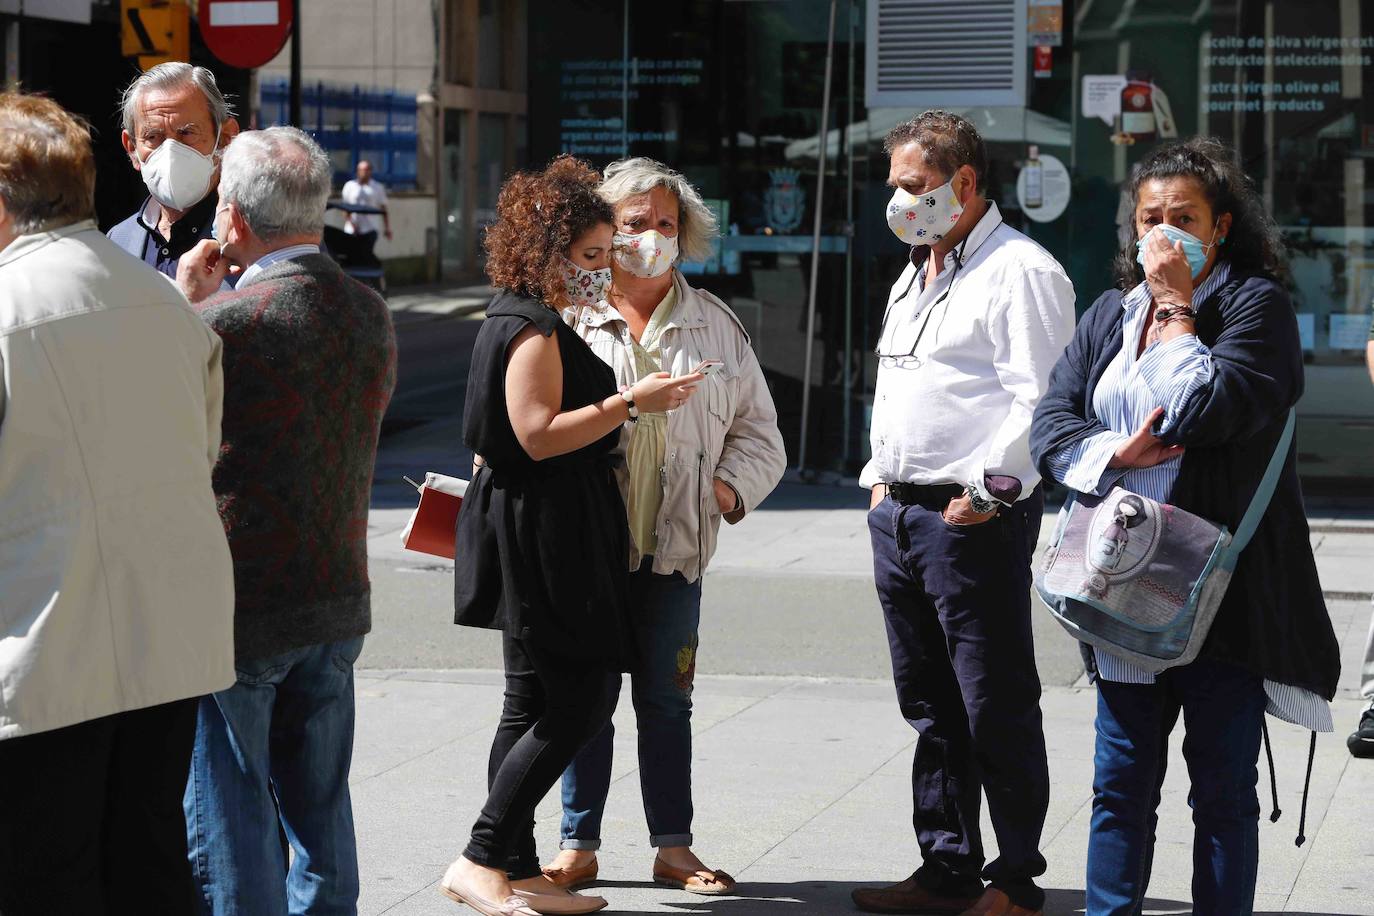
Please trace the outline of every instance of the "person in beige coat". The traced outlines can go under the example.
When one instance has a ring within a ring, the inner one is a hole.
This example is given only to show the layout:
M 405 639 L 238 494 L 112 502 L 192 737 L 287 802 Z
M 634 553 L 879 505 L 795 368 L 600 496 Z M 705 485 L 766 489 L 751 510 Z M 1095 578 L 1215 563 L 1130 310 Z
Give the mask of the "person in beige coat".
M 680 174 L 653 160 L 637 157 L 609 165 L 599 192 L 615 209 L 617 222 L 609 296 L 564 314 L 624 387 L 660 370 L 682 377 L 709 360 L 696 394 L 684 406 L 666 413 L 642 413 L 625 427 L 626 501 L 630 532 L 630 609 L 641 662 L 630 678 L 638 730 L 641 785 L 651 846 L 658 848 L 652 874 L 656 882 L 701 894 L 727 894 L 735 884 L 727 873 L 707 868 L 692 850 L 691 701 L 701 603 L 701 578 L 714 552 L 721 518 L 735 524 L 761 503 L 781 479 L 786 459 L 773 401 L 747 334 L 734 313 L 713 294 L 689 286 L 675 265 L 708 256 L 716 221 L 694 187 Z M 609 789 L 613 730 L 609 725 L 578 757 L 564 774 L 561 853 L 544 872 L 557 883 L 575 887 L 595 880 L 602 814 Z
M 182 804 L 195 728 L 197 698 L 233 683 L 233 583 L 229 552 L 210 481 L 219 446 L 222 385 L 220 340 L 199 320 L 170 280 L 115 247 L 93 223 L 95 170 L 88 129 L 48 99 L 10 92 L 0 96 L 0 912 L 8 916 L 65 913 L 195 913 Z

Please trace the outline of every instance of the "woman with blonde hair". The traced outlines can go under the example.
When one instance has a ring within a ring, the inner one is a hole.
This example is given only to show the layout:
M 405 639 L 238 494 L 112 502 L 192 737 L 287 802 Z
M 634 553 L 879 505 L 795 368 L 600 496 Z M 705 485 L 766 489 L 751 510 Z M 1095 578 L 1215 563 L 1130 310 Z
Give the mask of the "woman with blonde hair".
M 619 392 L 612 373 L 558 317 L 582 290 L 582 277 L 603 284 L 613 236 L 613 212 L 594 192 L 595 173 L 576 159 L 563 156 L 539 174 L 517 174 L 507 181 L 498 200 L 498 221 L 486 232 L 487 272 L 498 292 L 474 344 L 465 405 L 464 442 L 482 459 L 467 493 L 456 527 L 455 622 L 502 630 L 506 683 L 505 702 L 489 762 L 489 794 L 464 853 L 448 869 L 440 887 L 447 896 L 489 916 L 529 916 L 534 913 L 586 913 L 605 907 L 604 899 L 579 897 L 541 876 L 533 835 L 534 809 L 578 751 L 608 724 L 620 673 L 632 666 L 636 652 L 627 619 L 625 513 L 611 461 L 623 423 L 684 405 L 701 376 L 654 373 Z
M 785 455 L 770 392 L 743 326 L 721 299 L 688 285 L 677 266 L 684 260 L 704 260 L 710 253 L 717 222 L 697 191 L 682 175 L 654 160 L 634 157 L 608 166 L 599 192 L 614 207 L 617 226 L 611 263 L 613 281 L 606 298 L 584 304 L 569 316 L 582 340 L 612 369 L 620 386 L 636 385 L 662 371 L 683 374 L 704 365 L 708 375 L 693 401 L 666 415 L 643 417 L 628 429 L 626 492 L 630 527 L 628 623 L 641 662 L 630 677 L 639 738 L 640 779 L 651 844 L 657 851 L 651 874 L 656 882 L 699 894 L 726 894 L 735 887 L 728 873 L 707 868 L 692 851 L 691 700 L 701 606 L 701 577 L 715 549 L 720 519 L 736 524 L 772 491 L 784 471 Z M 568 769 L 563 784 L 562 852 L 544 873 L 563 886 L 581 886 L 596 879 L 601 820 L 610 782 L 613 731 L 609 723 Z

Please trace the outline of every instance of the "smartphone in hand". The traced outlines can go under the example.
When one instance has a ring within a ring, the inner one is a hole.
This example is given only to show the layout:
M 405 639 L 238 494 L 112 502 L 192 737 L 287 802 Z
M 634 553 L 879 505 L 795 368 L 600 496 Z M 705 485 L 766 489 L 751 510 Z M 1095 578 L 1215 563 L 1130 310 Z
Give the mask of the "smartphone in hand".
M 723 361 L 718 359 L 704 359 L 692 370 L 692 374 L 700 374 L 707 377 L 724 367 Z

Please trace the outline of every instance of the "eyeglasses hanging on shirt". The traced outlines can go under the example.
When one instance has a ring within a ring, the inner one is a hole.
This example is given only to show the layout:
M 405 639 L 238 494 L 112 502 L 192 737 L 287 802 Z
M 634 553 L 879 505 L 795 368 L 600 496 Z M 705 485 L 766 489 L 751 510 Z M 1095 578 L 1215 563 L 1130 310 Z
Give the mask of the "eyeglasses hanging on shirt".
M 937 306 L 947 301 L 948 297 L 954 286 L 963 263 L 963 254 L 969 238 L 965 238 L 953 253 L 955 264 L 948 285 L 936 300 L 924 310 L 923 319 L 910 350 L 906 354 L 882 352 L 882 341 L 890 336 L 888 326 L 890 316 L 894 307 L 905 298 L 922 274 L 922 270 L 917 270 L 905 290 L 887 307 L 880 330 L 879 342 L 874 351 L 882 368 L 914 369 L 922 365 L 922 359 L 915 355 L 921 340 Z
M 889 336 L 888 322 L 894 307 L 906 297 L 921 275 L 920 269 L 913 276 L 906 289 L 887 306 L 881 327 L 879 341 L 874 351 L 882 368 L 916 369 L 923 363 L 922 358 L 916 355 L 921 340 L 937 306 L 947 302 L 964 262 L 965 251 L 970 236 L 966 236 L 953 253 L 955 264 L 949 283 L 939 297 L 924 310 L 924 317 L 910 350 L 904 354 L 882 352 L 882 341 Z M 1003 222 L 999 219 L 997 224 L 985 238 L 990 236 Z M 940 318 L 942 323 L 948 308 L 947 304 Z

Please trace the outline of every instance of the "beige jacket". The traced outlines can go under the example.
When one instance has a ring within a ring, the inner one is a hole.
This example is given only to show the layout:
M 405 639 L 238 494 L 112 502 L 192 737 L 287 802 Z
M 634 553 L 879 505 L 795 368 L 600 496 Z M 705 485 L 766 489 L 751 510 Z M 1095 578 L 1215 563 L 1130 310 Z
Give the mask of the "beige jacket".
M 0 739 L 18 737 L 219 690 L 233 683 L 233 583 L 230 557 L 210 482 L 220 442 L 221 341 L 197 318 L 170 280 L 120 250 L 87 221 L 52 232 L 22 236 L 0 252 Z
M 730 516 L 732 524 L 757 507 L 782 478 L 786 459 L 773 399 L 744 328 L 732 311 L 711 293 L 688 286 L 680 272 L 673 271 L 679 302 L 661 340 L 664 370 L 683 376 L 705 358 L 722 359 L 725 366 L 706 380 L 685 406 L 669 413 L 666 435 L 665 465 L 661 472 L 665 496 L 656 527 L 658 543 L 653 572 L 666 575 L 678 571 L 690 582 L 702 575 L 715 550 L 721 515 L 714 496 L 712 479 L 717 477 L 733 486 L 741 498 L 741 511 Z M 617 310 L 604 301 L 596 308 L 585 307 L 568 319 L 600 358 L 615 370 L 618 384 L 631 384 L 635 378 L 628 326 Z

